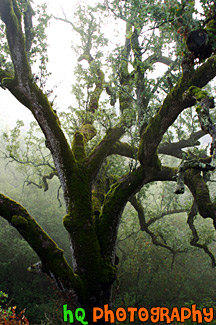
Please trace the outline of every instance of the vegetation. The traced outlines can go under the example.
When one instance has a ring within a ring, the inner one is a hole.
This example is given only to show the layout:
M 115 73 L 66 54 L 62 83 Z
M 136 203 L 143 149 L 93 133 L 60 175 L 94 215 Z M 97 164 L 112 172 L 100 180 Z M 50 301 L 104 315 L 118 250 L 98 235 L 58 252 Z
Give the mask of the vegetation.
M 124 1 L 108 0 L 94 7 L 79 5 L 73 19 L 69 19 L 65 13 L 55 18 L 70 26 L 79 37 L 78 45 L 73 44 L 78 63 L 74 73 L 76 80 L 72 86 L 75 102 L 67 111 L 59 111 L 55 105 L 54 91 L 47 89 L 46 82 L 49 77 L 47 69 L 47 43 L 45 29 L 50 19 L 46 6 L 37 9 L 30 0 L 1 0 L 0 5 L 0 15 L 2 22 L 0 33 L 0 84 L 3 89 L 7 89 L 19 102 L 32 112 L 35 120 L 25 135 L 21 132 L 23 124 L 20 120 L 14 129 L 3 134 L 3 157 L 17 163 L 25 177 L 25 185 L 47 191 L 54 185 L 56 189 L 58 202 L 64 206 L 61 210 L 63 225 L 58 225 L 56 219 L 50 220 L 49 214 L 59 214 L 58 209 L 54 203 L 47 201 L 47 206 L 33 212 L 33 208 L 41 203 L 35 194 L 24 200 L 20 196 L 7 193 L 7 186 L 0 191 L 0 215 L 16 229 L 37 255 L 40 261 L 27 268 L 30 272 L 44 273 L 54 281 L 64 300 L 72 309 L 81 306 L 86 310 L 86 318 L 90 323 L 92 307 L 111 303 L 111 292 L 118 270 L 118 254 L 121 255 L 120 270 L 127 258 L 118 238 L 118 232 L 124 209 L 126 213 L 126 225 L 134 230 L 130 236 L 127 229 L 122 230 L 135 241 L 139 227 L 160 251 L 169 256 L 169 266 L 174 267 L 191 245 L 202 250 L 212 266 L 216 265 L 215 257 L 212 252 L 216 219 L 216 203 L 211 190 L 214 186 L 215 148 L 214 99 L 212 95 L 212 81 L 216 74 L 215 40 L 216 10 L 214 1 Z M 102 31 L 107 21 L 125 26 L 125 34 L 115 38 L 113 34 L 106 38 Z M 183 227 L 183 241 L 175 237 L 180 212 L 188 224 L 190 233 Z M 200 140 L 207 133 L 212 139 L 211 148 L 200 147 Z M 148 271 L 148 260 L 156 252 L 152 245 L 143 267 Z M 142 302 L 138 291 L 134 298 L 137 305 Z M 213 224 L 205 226 L 203 219 L 210 219 Z M 144 287 L 148 284 L 149 277 L 145 272 Z M 132 209 L 136 212 L 138 223 L 133 227 L 135 215 Z M 142 273 L 140 268 L 137 273 L 137 284 Z M 165 66 L 164 73 L 156 73 L 161 69 L 161 65 Z M 158 300 L 153 295 L 151 305 Z M 52 231 L 54 227 L 67 229 Z M 55 177 L 60 182 L 60 186 L 54 182 Z M 64 238 L 69 234 L 70 244 Z M 149 251 L 145 241 L 144 250 Z M 66 245 L 71 246 L 71 252 L 67 249 Z M 141 260 L 137 252 L 135 258 Z M 133 244 L 135 250 L 140 246 Z

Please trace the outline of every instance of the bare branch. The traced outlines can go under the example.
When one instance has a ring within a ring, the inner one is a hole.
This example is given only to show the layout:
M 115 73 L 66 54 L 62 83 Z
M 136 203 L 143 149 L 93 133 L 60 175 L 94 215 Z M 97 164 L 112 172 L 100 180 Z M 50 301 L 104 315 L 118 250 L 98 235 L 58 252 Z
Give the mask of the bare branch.
M 204 131 L 201 130 L 194 133 L 191 133 L 187 139 L 183 139 L 177 142 L 171 143 L 166 142 L 161 144 L 160 143 L 159 150 L 158 148 L 159 153 L 176 157 L 182 159 L 182 155 L 183 153 L 182 149 L 185 148 L 193 147 L 200 144 L 200 143 L 198 140 L 205 135 Z
M 168 249 L 174 256 L 181 251 L 178 250 L 176 251 L 171 247 L 158 241 L 156 236 L 149 228 L 149 226 L 158 220 L 162 218 L 166 215 L 170 214 L 179 213 L 185 212 L 185 210 L 181 209 L 182 210 L 178 210 L 166 212 L 161 213 L 158 217 L 152 218 L 147 222 L 146 223 L 144 210 L 142 206 L 142 205 L 135 196 L 134 196 L 129 199 L 129 200 L 135 209 L 137 211 L 140 224 L 140 228 L 143 232 L 144 231 L 151 236 L 152 242 L 154 245 L 159 246 L 163 248 Z
M 44 175 L 42 178 L 42 184 L 39 185 L 32 181 L 26 181 L 24 182 L 28 184 L 26 185 L 30 185 L 30 184 L 34 185 L 40 189 L 44 189 L 44 193 L 45 192 L 49 189 L 49 186 L 47 180 L 51 180 L 54 176 L 58 176 L 56 169 L 55 171 L 54 171 L 47 175 Z
M 53 18 L 57 20 L 62 21 L 70 25 L 71 25 L 72 28 L 79 33 L 79 29 L 77 28 L 76 27 L 71 21 L 67 19 L 66 15 L 63 11 L 64 17 L 65 18 L 57 17 L 53 15 Z
M 182 159 L 183 148 L 186 148 L 193 147 L 200 144 L 200 142 L 196 140 L 201 139 L 201 137 L 205 135 L 204 131 L 201 130 L 194 133 L 191 133 L 187 139 L 184 139 L 177 142 L 170 143 L 166 142 L 159 145 L 158 152 L 158 153 L 172 156 L 178 158 Z M 136 159 L 138 151 L 138 148 L 134 147 L 133 148 L 130 144 L 118 141 L 111 148 L 108 154 L 109 155 L 116 154 L 127 157 L 131 158 Z M 202 159 L 201 160 L 201 162 L 205 162 Z M 205 161 L 207 162 L 205 163 L 209 162 L 211 161 Z
M 216 265 L 216 261 L 214 256 L 211 252 L 206 244 L 200 244 L 198 243 L 199 239 L 199 236 L 195 227 L 194 222 L 194 218 L 197 214 L 198 213 L 198 209 L 197 205 L 194 201 L 190 211 L 188 214 L 188 217 L 187 222 L 191 230 L 193 236 L 190 242 L 191 245 L 195 247 L 197 247 L 203 249 L 205 253 L 209 256 L 212 262 L 212 267 L 215 267 Z

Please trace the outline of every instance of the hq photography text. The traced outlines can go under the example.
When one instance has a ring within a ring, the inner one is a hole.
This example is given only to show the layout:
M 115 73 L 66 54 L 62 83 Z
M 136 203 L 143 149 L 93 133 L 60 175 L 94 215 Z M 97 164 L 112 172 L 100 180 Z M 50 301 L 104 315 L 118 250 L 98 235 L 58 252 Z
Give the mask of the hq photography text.
M 192 304 L 190 308 L 188 307 L 174 307 L 170 309 L 166 307 L 154 307 L 149 310 L 143 307 L 139 308 L 133 307 L 129 307 L 126 309 L 122 307 L 117 308 L 116 311 L 112 311 L 107 304 L 103 308 L 95 307 L 93 308 L 92 317 L 93 317 L 92 322 L 95 323 L 100 322 L 102 319 L 109 324 L 114 324 L 116 321 L 121 322 L 125 322 L 127 319 L 131 323 L 138 319 L 141 322 L 151 321 L 153 323 L 164 322 L 168 324 L 175 322 L 179 322 L 183 323 L 189 319 L 194 322 L 198 323 L 202 323 L 204 322 L 209 323 L 213 321 L 214 315 L 214 311 L 213 307 L 198 309 L 196 304 Z M 67 308 L 67 304 L 63 304 L 63 320 L 72 324 L 76 321 L 80 322 L 80 324 L 86 325 L 90 323 L 85 319 L 86 314 L 84 308 L 78 308 L 73 312 Z

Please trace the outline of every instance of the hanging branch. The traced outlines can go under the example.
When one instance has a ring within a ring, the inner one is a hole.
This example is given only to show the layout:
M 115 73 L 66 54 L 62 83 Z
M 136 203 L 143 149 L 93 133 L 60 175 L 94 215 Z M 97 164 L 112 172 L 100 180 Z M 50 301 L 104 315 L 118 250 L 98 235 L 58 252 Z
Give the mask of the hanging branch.
M 198 243 L 199 239 L 199 236 L 195 227 L 194 223 L 194 219 L 198 212 L 198 208 L 196 202 L 194 201 L 190 211 L 188 214 L 188 217 L 187 222 L 191 230 L 193 236 L 190 242 L 191 245 L 195 247 L 197 247 L 203 249 L 205 253 L 209 256 L 212 262 L 212 267 L 216 267 L 216 263 L 214 255 L 211 253 L 206 244 L 200 244 Z
M 26 181 L 24 182 L 28 184 L 26 185 L 30 185 L 30 184 L 34 185 L 40 189 L 44 189 L 44 193 L 45 192 L 49 189 L 49 186 L 47 180 L 51 180 L 54 176 L 58 176 L 57 172 L 55 169 L 54 171 L 48 174 L 49 175 L 44 175 L 42 178 L 42 184 L 36 184 L 35 182 L 31 181 Z
M 215 150 L 216 146 L 216 127 L 213 123 L 210 117 L 209 110 L 210 108 L 214 108 L 214 99 L 211 97 L 209 97 L 206 91 L 203 91 L 198 87 L 193 86 L 189 88 L 189 93 L 193 95 L 198 102 L 200 102 L 196 109 L 199 119 L 201 127 L 204 132 L 208 134 L 212 137 L 212 141 L 210 153 L 214 159 L 216 156 Z M 176 194 L 184 194 L 184 174 L 187 169 L 196 169 L 202 171 L 211 171 L 215 169 L 215 166 L 211 165 L 208 163 L 204 163 L 199 160 L 192 159 L 188 160 L 186 155 L 184 154 L 182 161 L 178 169 L 177 178 L 177 185 L 175 191 Z
M 191 159 L 187 160 L 187 156 L 184 153 L 182 161 L 179 167 L 178 166 L 177 179 L 177 184 L 175 190 L 175 194 L 183 194 L 185 189 L 184 181 L 184 177 L 186 170 L 191 169 L 196 169 L 202 171 L 212 171 L 216 168 L 208 163 L 204 163 L 195 159 Z

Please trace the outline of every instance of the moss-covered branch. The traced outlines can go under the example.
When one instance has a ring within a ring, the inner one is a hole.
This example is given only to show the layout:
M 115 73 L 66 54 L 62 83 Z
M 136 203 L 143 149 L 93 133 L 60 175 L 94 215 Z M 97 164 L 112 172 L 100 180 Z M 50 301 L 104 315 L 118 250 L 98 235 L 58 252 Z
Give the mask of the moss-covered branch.
M 192 169 L 188 169 L 184 175 L 184 182 L 188 187 L 192 194 L 197 205 L 200 215 L 204 218 L 212 218 L 214 226 L 216 229 L 216 204 L 211 201 L 208 187 L 204 179 L 201 174 L 201 170 Z M 152 177 L 150 181 L 176 181 L 177 177 L 178 169 L 172 167 L 162 166 L 161 170 Z
M 0 3 L 0 15 L 2 19 L 6 26 L 6 32 L 7 38 L 15 73 L 15 79 L 18 84 L 26 84 L 31 76 L 31 71 L 29 66 L 25 49 L 25 42 L 24 37 L 22 32 L 21 19 L 21 13 L 17 5 L 16 1 L 8 0 L 2 0 Z
M 90 123 L 84 123 L 81 127 L 79 131 L 75 132 L 73 139 L 72 146 L 72 151 L 76 160 L 80 162 L 80 161 L 84 161 L 84 160 L 86 157 L 86 146 L 87 142 L 93 138 L 96 134 L 96 130 L 92 124 Z
M 182 159 L 183 150 L 181 149 L 185 148 L 192 147 L 199 145 L 200 143 L 198 140 L 204 136 L 205 132 L 201 130 L 194 133 L 193 133 L 186 139 L 181 140 L 177 142 L 171 142 L 173 143 L 166 142 L 159 145 L 158 152 L 160 154 L 170 155 L 171 156 Z M 108 155 L 112 155 L 115 154 L 126 157 L 135 159 L 137 158 L 138 148 L 136 147 L 132 147 L 129 143 L 117 141 L 111 148 L 108 153 Z M 209 162 L 211 161 L 205 161 L 207 162 L 205 163 Z
M 123 176 L 112 185 L 108 193 L 106 194 L 104 202 L 97 226 L 97 231 L 100 245 L 103 256 L 106 256 L 114 260 L 115 254 L 115 247 L 119 223 L 122 213 L 127 202 L 133 195 L 137 193 L 144 184 L 157 180 L 169 180 L 174 181 L 176 180 L 177 168 L 173 168 L 164 166 L 159 169 L 157 164 L 151 168 L 144 170 L 141 166 L 127 175 Z
M 158 172 L 153 175 L 150 181 L 176 181 L 176 178 L 178 169 L 176 167 L 162 166 L 161 165 L 161 169 Z
M 198 207 L 198 210 L 200 214 L 203 218 L 209 218 L 213 219 L 214 225 L 216 228 L 216 204 L 211 202 L 210 196 L 209 194 L 209 190 L 206 183 L 205 182 L 199 171 L 192 169 L 193 170 L 189 170 L 185 173 L 185 177 L 184 179 L 185 183 L 188 187 L 193 195 L 193 196 Z
M 137 150 L 138 149 L 131 146 L 131 145 L 125 142 L 123 142 L 117 141 L 111 148 L 108 153 L 108 155 L 117 154 L 121 156 L 132 158 L 136 159 Z
M 125 132 L 125 130 L 121 123 L 120 123 L 116 125 L 116 126 L 109 130 L 102 140 L 99 143 L 90 153 L 87 159 L 86 163 L 88 167 L 89 171 L 92 176 L 93 179 L 95 176 L 98 172 L 104 160 L 107 156 L 110 149 L 121 137 Z
M 139 34 L 137 30 L 135 29 L 132 35 L 131 40 L 131 46 L 134 56 L 134 60 L 133 65 L 135 70 L 136 78 L 136 91 L 138 110 L 138 116 L 140 124 L 142 124 L 145 120 L 145 110 L 148 102 L 147 97 L 147 92 L 145 88 L 144 74 L 146 69 L 145 65 L 142 61 L 142 52 L 141 47 L 139 43 Z
M 187 169 L 184 175 L 184 182 L 187 186 L 191 192 L 198 207 L 198 211 L 203 218 L 212 218 L 213 222 L 216 229 L 216 204 L 211 201 L 208 187 L 204 179 L 201 174 L 201 170 L 191 169 Z M 160 171 L 151 177 L 151 181 L 171 181 L 176 182 L 177 178 L 178 168 L 174 167 L 162 166 Z M 208 162 L 209 157 L 206 161 Z
M 99 100 L 102 92 L 105 86 L 104 79 L 104 74 L 102 70 L 98 67 L 95 68 L 96 76 L 95 87 L 91 94 L 89 104 L 87 110 L 92 113 L 94 113 L 98 110 Z M 85 60 L 90 64 L 93 62 L 94 62 L 94 60 L 90 53 L 90 49 L 85 49 L 85 53 L 79 57 L 78 62 Z
M 5 85 L 3 85 L 3 81 L 5 77 L 7 80 L 7 78 L 11 79 L 13 78 L 13 74 L 12 73 L 0 68 L 0 87 L 3 87 L 1 88 L 6 89 Z M 0 65 L 1 67 L 1 63 L 0 61 Z
M 201 130 L 194 133 L 193 133 L 186 139 L 181 140 L 177 142 L 170 143 L 166 142 L 159 145 L 158 152 L 158 153 L 172 156 L 178 158 L 182 159 L 183 148 L 193 147 L 200 144 L 198 140 L 204 136 L 205 132 Z M 117 141 L 111 148 L 108 154 L 108 155 L 117 154 L 121 156 L 123 156 L 135 159 L 137 158 L 137 154 L 138 150 L 136 147 L 132 147 L 130 144 L 123 142 Z
M 70 292 L 70 290 L 72 294 L 72 290 L 78 291 L 80 294 L 81 288 L 81 282 L 78 276 L 75 275 L 65 259 L 63 252 L 57 245 L 39 225 L 29 214 L 21 205 L 0 193 L 0 215 L 6 220 L 14 227 L 17 229 L 17 230 L 28 243 L 37 254 L 41 261 L 43 266 L 43 270 L 50 275 L 50 277 L 54 279 L 62 291 Z
M 116 126 L 109 130 L 105 136 L 101 141 L 93 150 L 90 154 L 87 160 L 87 163 L 89 167 L 89 170 L 94 177 L 99 170 L 101 165 L 108 154 L 109 150 L 111 150 L 112 146 L 118 141 L 125 132 L 125 128 L 124 127 L 125 123 L 124 118 L 124 114 L 122 117 L 122 121 L 117 124 Z M 126 109 L 131 108 L 132 102 L 132 98 L 131 94 L 133 87 L 133 83 L 134 83 L 133 79 L 128 71 L 128 63 L 129 55 L 131 50 L 130 39 L 126 35 L 125 41 L 125 46 L 122 53 L 119 71 L 120 77 L 120 84 L 121 86 L 119 90 L 119 103 L 122 114 Z M 131 25 L 128 23 L 126 27 L 126 34 L 131 30 Z M 106 82 L 104 85 L 107 86 Z
M 136 170 L 120 179 L 115 183 L 111 187 L 105 198 L 103 208 L 99 220 L 97 227 L 97 231 L 101 249 L 103 255 L 113 259 L 115 258 L 115 247 L 118 229 L 119 222 L 124 208 L 129 198 L 139 190 L 145 181 L 145 173 L 142 168 L 137 168 Z
M 212 171 L 216 168 L 214 167 L 208 163 L 206 163 L 206 164 L 196 159 L 186 159 L 185 155 L 184 153 L 182 161 L 178 168 L 177 179 L 177 183 L 175 191 L 176 194 L 183 194 L 184 192 L 184 177 L 186 170 L 190 169 L 194 169 L 199 170 L 205 172 Z
M 86 157 L 85 144 L 85 140 L 84 135 L 80 132 L 77 131 L 74 136 L 72 144 L 72 151 L 76 160 L 80 162 L 81 161 L 83 161 Z
M 131 50 L 131 46 L 130 37 L 128 37 L 128 35 L 131 31 L 132 27 L 131 24 L 127 23 L 126 26 L 126 30 L 125 45 L 123 50 L 121 54 L 121 58 L 120 62 L 119 73 L 120 86 L 119 91 L 119 98 L 120 112 L 124 112 L 125 109 L 130 108 L 133 103 L 133 98 L 131 94 L 131 93 L 133 89 L 133 83 L 134 83 L 133 79 L 132 74 L 129 73 L 128 67 L 129 57 Z
M 208 96 L 207 92 L 201 90 L 200 88 L 196 87 L 191 87 L 190 89 L 196 98 L 200 103 L 196 109 L 196 110 L 198 114 L 200 124 L 203 131 L 208 134 L 212 137 L 212 141 L 210 153 L 215 159 L 216 156 L 216 126 L 212 121 L 209 110 L 215 107 L 214 102 L 214 98 Z
M 209 57 L 208 61 L 194 71 L 182 76 L 176 86 L 172 88 L 172 89 L 164 101 L 157 114 L 152 118 L 150 122 L 141 135 L 141 139 L 139 147 L 139 152 L 138 156 L 141 164 L 146 165 L 150 164 L 159 144 L 161 141 L 164 134 L 168 128 L 176 119 L 181 112 L 186 108 L 192 106 L 196 103 L 196 99 L 190 94 L 186 92 L 191 86 L 202 87 L 206 85 L 216 74 L 216 57 L 214 56 L 210 58 Z
M 7 37 L 15 73 L 15 77 L 11 79 L 7 77 L 2 79 L 2 85 L 9 89 L 10 92 L 17 98 L 19 102 L 26 106 L 33 114 L 45 136 L 47 146 L 51 151 L 58 175 L 61 182 L 65 197 L 66 205 L 68 205 L 69 199 L 71 169 L 73 168 L 74 160 L 70 147 L 61 129 L 57 116 L 48 100 L 47 96 L 38 87 L 32 80 L 30 67 L 27 58 L 24 36 L 22 30 L 21 14 L 17 5 L 16 0 L 2 0 L 0 3 L 0 15 L 6 26 Z

